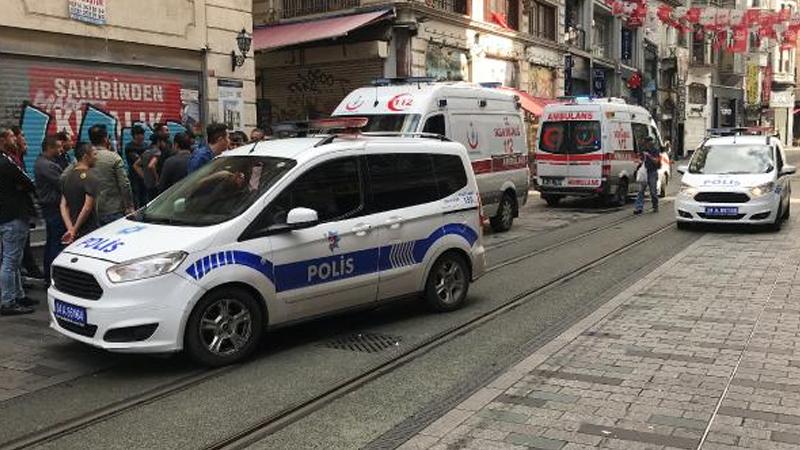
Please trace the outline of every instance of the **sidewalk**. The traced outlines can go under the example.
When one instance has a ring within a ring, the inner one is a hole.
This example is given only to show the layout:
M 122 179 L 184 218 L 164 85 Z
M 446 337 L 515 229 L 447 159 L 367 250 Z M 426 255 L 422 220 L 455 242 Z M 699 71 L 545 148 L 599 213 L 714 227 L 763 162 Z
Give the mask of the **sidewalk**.
M 582 321 L 507 372 L 404 444 L 401 449 L 504 448 L 579 449 L 594 447 L 634 449 L 670 448 L 703 449 L 765 448 L 797 448 L 800 441 L 800 240 L 791 222 L 781 233 L 708 234 Z

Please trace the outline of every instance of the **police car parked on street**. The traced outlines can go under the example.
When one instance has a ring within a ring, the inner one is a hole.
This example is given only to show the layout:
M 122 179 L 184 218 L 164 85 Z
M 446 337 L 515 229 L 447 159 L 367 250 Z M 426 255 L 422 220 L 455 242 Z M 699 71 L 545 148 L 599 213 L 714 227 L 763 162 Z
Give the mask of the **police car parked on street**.
M 53 285 L 47 293 L 53 328 L 70 338 L 105 349 L 123 352 L 168 352 L 186 350 L 193 358 L 207 365 L 224 365 L 243 359 L 252 352 L 267 329 L 333 313 L 418 294 L 436 311 L 451 311 L 463 305 L 471 282 L 483 274 L 485 265 L 477 184 L 464 146 L 441 139 L 348 134 L 261 142 L 227 152 L 168 190 L 138 212 L 105 227 L 71 244 L 53 263 Z
M 695 223 L 724 223 L 765 224 L 776 230 L 780 228 L 782 221 L 789 217 L 791 192 L 790 176 L 796 172 L 796 168 L 786 163 L 786 157 L 780 140 L 771 136 L 746 135 L 744 129 L 726 136 L 709 138 L 693 154 L 688 165 L 679 167 L 678 172 L 683 174 L 681 188 L 675 202 L 675 209 L 678 227 L 685 228 Z

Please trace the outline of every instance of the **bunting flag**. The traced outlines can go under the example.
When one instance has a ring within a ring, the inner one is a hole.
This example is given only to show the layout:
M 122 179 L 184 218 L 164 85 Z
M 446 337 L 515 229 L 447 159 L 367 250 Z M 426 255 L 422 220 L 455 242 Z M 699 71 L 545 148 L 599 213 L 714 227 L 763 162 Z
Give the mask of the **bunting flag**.
M 798 33 L 797 29 L 789 27 L 784 33 L 783 37 L 783 41 L 781 45 L 781 50 L 789 50 L 797 47 Z
M 748 28 L 744 26 L 738 26 L 733 29 L 733 34 L 732 43 L 730 47 L 729 46 L 729 51 L 733 53 L 747 53 L 748 37 Z

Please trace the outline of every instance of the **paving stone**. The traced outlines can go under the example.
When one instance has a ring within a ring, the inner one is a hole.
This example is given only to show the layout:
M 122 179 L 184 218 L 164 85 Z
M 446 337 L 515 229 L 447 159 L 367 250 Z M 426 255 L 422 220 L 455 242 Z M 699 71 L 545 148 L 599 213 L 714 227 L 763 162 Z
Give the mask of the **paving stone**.
M 575 403 L 579 397 L 572 395 L 560 393 L 547 392 L 543 391 L 534 391 L 527 395 L 529 397 L 535 399 L 547 401 L 551 401 L 565 403 Z
M 561 440 L 552 439 L 529 435 L 516 433 L 512 433 L 505 439 L 508 443 L 546 450 L 561 450 L 566 444 L 566 442 Z
M 600 384 L 616 385 L 620 385 L 624 380 L 620 378 L 587 375 L 575 373 L 556 371 L 535 370 L 531 372 L 531 375 L 546 378 L 558 378 L 566 380 Z
M 522 414 L 513 412 L 490 409 L 483 409 L 477 413 L 480 417 L 499 421 L 506 422 L 521 424 L 525 424 L 528 422 L 529 416 Z
M 699 442 L 695 439 L 686 438 L 647 432 L 636 431 L 628 429 L 613 427 L 608 427 L 592 424 L 585 423 L 580 426 L 578 432 L 607 438 L 651 444 L 687 449 L 692 449 L 696 448 Z
M 670 426 L 678 428 L 686 428 L 698 430 L 705 430 L 708 422 L 704 421 L 663 415 L 654 414 L 647 421 L 651 423 Z

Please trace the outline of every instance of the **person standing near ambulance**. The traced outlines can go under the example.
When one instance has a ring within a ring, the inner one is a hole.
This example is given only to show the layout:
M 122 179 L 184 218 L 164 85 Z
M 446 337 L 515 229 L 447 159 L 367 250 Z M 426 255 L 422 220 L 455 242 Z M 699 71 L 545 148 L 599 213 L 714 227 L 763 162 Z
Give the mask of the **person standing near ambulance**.
M 652 204 L 653 212 L 658 212 L 658 192 L 657 188 L 658 176 L 658 171 L 661 165 L 661 151 L 655 143 L 655 139 L 651 136 L 646 136 L 644 140 L 640 153 L 640 157 L 644 167 L 638 170 L 646 170 L 646 182 L 641 182 L 635 204 L 634 209 L 634 214 L 637 215 L 643 213 L 645 191 L 649 186 L 649 190 Z

